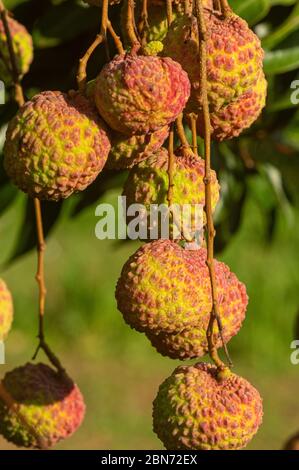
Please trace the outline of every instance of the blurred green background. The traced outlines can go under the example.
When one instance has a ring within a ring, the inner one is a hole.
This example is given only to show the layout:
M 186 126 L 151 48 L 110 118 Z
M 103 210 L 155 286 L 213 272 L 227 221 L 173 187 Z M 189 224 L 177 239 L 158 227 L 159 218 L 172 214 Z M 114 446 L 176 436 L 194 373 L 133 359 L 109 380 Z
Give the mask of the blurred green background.
M 243 1 L 231 0 L 231 4 L 240 15 L 244 16 L 262 37 L 266 51 L 265 67 L 269 83 L 269 96 L 267 108 L 259 122 L 239 139 L 213 147 L 214 166 L 218 171 L 222 189 L 222 201 L 216 214 L 218 258 L 225 261 L 246 285 L 250 300 L 246 320 L 239 334 L 228 344 L 236 372 L 244 376 L 258 388 L 264 399 L 265 416 L 262 427 L 248 449 L 280 449 L 290 434 L 299 431 L 299 366 L 290 364 L 291 341 L 299 336 L 296 328 L 299 305 L 299 264 L 298 259 L 299 237 L 299 106 L 290 102 L 291 83 L 299 77 L 299 5 L 297 1 L 262 0 Z M 95 238 L 95 208 L 100 201 L 116 203 L 125 175 L 105 171 L 84 194 L 74 196 L 62 204 L 43 204 L 47 235 L 46 267 L 47 299 L 46 325 L 48 340 L 84 393 L 87 404 L 87 414 L 84 424 L 74 436 L 56 447 L 60 449 L 161 449 L 162 445 L 151 431 L 151 404 L 160 383 L 177 366 L 176 362 L 158 355 L 144 336 L 129 329 L 116 309 L 114 290 L 122 265 L 138 246 L 138 242 L 100 241 Z M 33 34 L 36 50 L 31 72 L 24 79 L 25 92 L 29 97 L 40 90 L 75 88 L 76 63 L 98 31 L 99 11 L 72 0 L 8 0 L 4 3 Z M 6 365 L 0 367 L 2 373 L 31 359 L 37 343 L 37 287 L 34 277 L 36 269 L 35 228 L 31 203 L 11 186 L 1 168 L 0 173 L 0 256 L 1 274 L 13 292 L 15 307 L 14 327 L 6 342 Z M 3 141 L 6 123 L 17 109 L 11 100 L 0 108 L 0 146 Z M 91 79 L 96 75 L 105 59 L 103 50 L 99 49 L 90 64 L 89 72 Z M 120 8 L 116 7 L 111 10 L 111 17 L 117 22 Z M 13 448 L 0 438 L 0 449 Z

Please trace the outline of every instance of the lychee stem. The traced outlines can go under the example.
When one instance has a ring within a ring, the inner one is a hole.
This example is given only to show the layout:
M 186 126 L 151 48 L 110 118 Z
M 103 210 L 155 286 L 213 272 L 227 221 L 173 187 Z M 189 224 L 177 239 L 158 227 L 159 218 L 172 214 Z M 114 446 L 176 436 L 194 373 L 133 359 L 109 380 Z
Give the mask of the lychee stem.
M 24 104 L 24 97 L 22 87 L 20 81 L 20 75 L 18 70 L 16 58 L 14 52 L 12 37 L 10 31 L 8 21 L 8 12 L 3 4 L 2 0 L 0 0 L 0 16 L 3 23 L 4 28 L 5 32 L 11 65 L 11 71 L 14 85 L 15 89 L 15 99 L 20 107 Z
M 148 18 L 148 0 L 142 0 L 142 9 L 138 26 L 138 30 L 141 38 L 142 44 L 143 46 L 146 45 L 146 33 L 149 27 Z
M 135 7 L 134 0 L 126 0 L 126 32 L 128 36 L 131 45 L 134 50 L 138 49 L 140 46 L 140 42 L 136 33 L 135 14 Z
M 232 12 L 232 10 L 228 2 L 228 0 L 220 0 L 221 11 L 224 18 L 227 18 Z
M 189 116 L 190 124 L 192 135 L 192 148 L 194 153 L 198 158 L 198 153 L 197 136 L 197 132 L 196 125 L 197 117 L 194 113 L 190 113 Z
M 200 70 L 202 107 L 204 126 L 204 143 L 205 165 L 205 176 L 204 180 L 205 186 L 205 209 L 207 221 L 207 258 L 206 263 L 209 271 L 211 287 L 212 301 L 212 306 L 209 324 L 207 330 L 207 338 L 210 358 L 213 360 L 219 371 L 227 369 L 226 365 L 220 358 L 216 347 L 214 343 L 214 336 L 213 334 L 215 322 L 217 322 L 220 335 L 222 336 L 222 328 L 220 320 L 219 310 L 217 298 L 217 287 L 214 263 L 214 240 L 216 233 L 213 220 L 211 184 L 211 129 L 207 85 L 207 31 L 204 16 L 203 6 L 201 0 L 196 0 L 196 14 L 198 26 L 199 56 Z M 221 338 L 230 367 L 232 364 L 226 346 L 222 338 Z
M 107 39 L 107 30 L 109 31 L 113 39 L 119 54 L 124 54 L 124 49 L 120 37 L 116 33 L 109 19 L 109 0 L 103 0 L 102 12 L 101 21 L 101 29 L 99 34 L 95 38 L 92 43 L 88 48 L 84 55 L 80 58 L 79 63 L 77 74 L 77 82 L 79 91 L 84 94 L 86 89 L 87 71 L 87 65 L 90 58 L 95 50 L 101 43 L 105 42 L 106 46 L 106 53 L 109 60 L 109 53 Z
M 176 127 L 178 136 L 181 142 L 182 148 L 183 146 L 183 151 L 189 154 L 193 154 L 192 149 L 191 151 L 190 145 L 186 136 L 185 131 L 183 124 L 183 115 L 182 113 L 177 117 L 176 122 Z
M 173 198 L 174 178 L 174 166 L 175 162 L 174 147 L 174 127 L 172 123 L 171 125 L 169 134 L 168 153 L 168 189 L 167 196 L 168 206 L 171 207 L 173 202 Z
M 167 19 L 167 23 L 168 27 L 169 28 L 173 20 L 172 2 L 172 0 L 166 0 Z

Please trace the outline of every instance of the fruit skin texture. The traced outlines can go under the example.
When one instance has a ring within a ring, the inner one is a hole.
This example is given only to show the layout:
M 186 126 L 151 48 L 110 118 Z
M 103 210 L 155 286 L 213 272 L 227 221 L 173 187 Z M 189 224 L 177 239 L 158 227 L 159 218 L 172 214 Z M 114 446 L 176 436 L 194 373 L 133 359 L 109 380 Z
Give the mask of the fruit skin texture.
M 33 59 L 33 46 L 32 39 L 26 28 L 15 20 L 9 17 L 8 18 L 8 24 L 12 36 L 13 46 L 17 64 L 18 70 L 21 76 L 28 72 L 31 63 Z M 11 84 L 12 80 L 11 73 L 6 64 L 10 64 L 9 52 L 8 49 L 6 36 L 3 23 L 0 19 L 0 48 L 1 52 L 0 63 L 0 79 L 4 81 L 7 84 Z
M 95 98 L 96 104 L 101 115 L 113 130 L 126 134 L 144 134 L 155 131 L 174 121 L 183 109 L 189 97 L 190 91 L 190 84 L 187 74 L 182 69 L 180 65 L 169 58 L 162 58 L 154 56 L 139 56 L 128 54 L 117 56 L 103 68 L 96 81 Z
M 25 365 L 17 368 L 7 373 L 2 381 L 2 386 L 15 402 L 17 413 L 7 407 L 0 397 L 0 433 L 9 441 L 18 446 L 33 448 L 50 447 L 73 434 L 82 423 L 85 412 L 85 404 L 81 393 L 77 386 L 66 376 L 62 376 L 53 369 L 42 363 L 36 364 L 28 363 Z M 21 419 L 20 416 L 26 421 L 27 427 Z
M 0 341 L 4 340 L 9 331 L 10 330 L 13 318 L 13 303 L 11 294 L 5 282 L 0 278 Z
M 187 328 L 195 328 L 199 325 L 206 325 L 212 307 L 210 278 L 206 264 L 206 250 L 202 248 L 198 250 L 188 250 L 169 240 L 158 240 L 146 244 L 140 248 L 128 259 L 123 268 L 116 289 L 116 298 L 118 307 L 126 322 L 133 328 L 141 332 L 156 334 L 165 333 L 178 333 Z M 231 329 L 239 328 L 245 314 L 247 299 L 245 288 L 229 270 L 224 264 L 215 260 L 215 266 L 218 294 L 220 316 L 224 323 L 231 322 Z
M 167 204 L 167 196 L 169 183 L 168 168 L 168 151 L 162 147 L 160 150 L 141 163 L 133 167 L 124 186 L 123 194 L 126 198 L 127 207 L 133 203 L 143 204 L 147 210 L 148 222 L 147 227 L 151 226 L 149 214 L 150 210 L 152 204 Z M 204 206 L 205 200 L 205 189 L 204 180 L 205 168 L 203 159 L 185 155 L 179 148 L 175 161 L 173 195 L 172 202 L 182 208 L 184 204 L 191 204 L 191 214 L 192 218 L 184 221 L 184 228 L 192 234 L 198 229 L 203 228 L 195 226 L 195 204 Z M 219 185 L 217 180 L 216 173 L 212 170 L 211 175 L 212 199 L 212 207 L 214 211 L 219 198 Z
M 198 363 L 195 365 L 178 367 L 169 378 L 162 383 L 153 404 L 153 423 L 154 431 L 161 440 L 167 450 L 238 450 L 244 448 L 249 442 L 257 431 L 262 421 L 263 412 L 262 407 L 262 400 L 257 390 L 247 381 L 243 378 L 231 373 L 229 377 L 220 382 L 216 379 L 217 367 L 204 363 Z
M 116 132 L 112 133 L 111 141 L 112 145 L 110 153 L 107 162 L 106 167 L 110 169 L 124 169 L 129 168 L 146 159 L 159 149 L 161 147 L 168 136 L 169 132 L 168 126 L 164 126 L 163 128 L 159 129 L 151 134 L 127 136 Z
M 207 27 L 207 51 L 208 55 L 207 64 L 208 96 L 211 111 L 217 110 L 235 100 L 255 86 L 261 71 L 264 54 L 259 39 L 249 28 L 246 22 L 235 14 L 229 15 L 227 19 L 223 19 L 219 14 L 205 10 L 205 16 Z M 199 107 L 201 103 L 199 63 L 199 49 L 197 35 L 197 23 L 194 16 L 183 16 L 173 22 L 164 41 L 163 55 L 171 57 L 180 63 L 187 72 L 192 85 L 191 97 L 187 107 L 189 112 L 199 113 Z
M 92 183 L 104 166 L 110 150 L 110 143 L 104 126 L 96 112 L 87 99 L 76 93 L 66 94 L 56 91 L 47 91 L 39 94 L 25 104 L 9 124 L 6 136 L 4 151 L 4 166 L 8 175 L 16 186 L 33 197 L 41 199 L 56 200 L 69 197 L 72 193 L 83 190 Z
M 263 72 L 262 72 L 258 81 L 255 86 L 240 97 L 228 105 L 210 114 L 211 126 L 211 136 L 213 140 L 220 141 L 231 139 L 240 135 L 244 130 L 248 128 L 257 120 L 263 109 L 266 103 L 267 87 L 267 82 Z M 198 123 L 198 132 L 202 137 L 204 133 L 204 126 L 201 114 Z

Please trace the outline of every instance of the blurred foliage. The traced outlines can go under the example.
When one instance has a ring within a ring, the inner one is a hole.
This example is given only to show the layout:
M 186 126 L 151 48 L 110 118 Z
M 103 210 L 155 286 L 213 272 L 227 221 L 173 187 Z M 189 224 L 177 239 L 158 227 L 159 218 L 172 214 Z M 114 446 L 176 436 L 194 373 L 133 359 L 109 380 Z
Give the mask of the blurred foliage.
M 295 0 L 231 0 L 230 3 L 236 13 L 245 18 L 261 37 L 265 51 L 265 69 L 269 83 L 267 107 L 258 122 L 239 138 L 219 145 L 213 144 L 213 165 L 218 172 L 222 188 L 222 200 L 216 215 L 218 252 L 223 249 L 239 229 L 251 179 L 257 181 L 255 188 L 260 210 L 267 222 L 266 236 L 270 242 L 280 212 L 284 216 L 287 224 L 292 224 L 293 218 L 292 213 L 299 203 L 297 185 L 299 174 L 299 115 L 298 104 L 291 102 L 291 94 L 298 100 L 299 94 L 295 80 L 299 80 L 299 3 Z M 20 22 L 26 25 L 33 35 L 35 50 L 35 59 L 29 74 L 24 79 L 25 94 L 29 97 L 42 90 L 51 89 L 67 90 L 76 87 L 76 70 L 78 61 L 99 30 L 100 13 L 97 8 L 90 7 L 78 0 L 7 0 L 6 5 Z M 88 190 L 76 197 L 76 203 L 72 211 L 72 216 L 78 215 L 82 210 L 98 201 L 111 188 L 120 187 L 123 177 L 112 172 L 104 172 Z M 10 259 L 14 259 L 32 248 L 35 243 L 34 218 L 29 202 L 24 209 L 23 219 L 20 223 L 19 237 L 14 250 L 10 255 Z M 0 214 L 7 210 L 15 200 L 17 192 L 8 181 L 1 164 L 0 169 Z M 44 217 L 47 235 L 59 218 L 63 204 L 43 203 Z M 2 147 L 7 123 L 16 111 L 16 106 L 9 100 L 0 109 L 0 150 Z M 94 78 L 107 59 L 103 48 L 98 48 L 88 67 L 89 78 Z M 118 29 L 120 6 L 110 8 L 110 17 Z M 114 46 L 110 43 L 111 52 Z

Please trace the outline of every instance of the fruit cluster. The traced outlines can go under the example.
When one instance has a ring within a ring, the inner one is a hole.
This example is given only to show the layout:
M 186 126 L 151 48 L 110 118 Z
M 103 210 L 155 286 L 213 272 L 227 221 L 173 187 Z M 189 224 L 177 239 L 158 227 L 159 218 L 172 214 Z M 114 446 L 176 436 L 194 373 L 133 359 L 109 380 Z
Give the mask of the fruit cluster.
M 4 150 L 4 166 L 12 182 L 34 199 L 57 201 L 85 188 L 93 182 L 104 167 L 130 170 L 123 192 L 129 204 L 140 203 L 146 207 L 145 220 L 152 204 L 169 204 L 169 161 L 173 157 L 172 202 L 181 206 L 207 205 L 205 162 L 184 140 L 173 151 L 163 146 L 178 118 L 196 116 L 198 134 L 204 135 L 202 76 L 198 24 L 193 1 L 174 0 L 171 26 L 166 11 L 166 1 L 148 0 L 148 24 L 142 35 L 142 44 L 132 44 L 132 35 L 128 29 L 128 1 L 123 2 L 121 23 L 126 51 L 114 57 L 83 90 L 64 93 L 60 91 L 43 91 L 24 104 L 8 125 Z M 162 239 L 158 229 L 158 239 L 145 244 L 124 264 L 116 289 L 116 301 L 125 321 L 134 329 L 145 334 L 161 355 L 180 360 L 199 358 L 209 352 L 207 333 L 213 301 L 218 303 L 220 320 L 212 332 L 212 343 L 217 350 L 237 334 L 244 320 L 248 301 L 245 287 L 224 263 L 214 260 L 217 298 L 213 298 L 206 246 L 194 246 L 179 239 Z M 168 449 L 240 449 L 246 445 L 258 429 L 262 418 L 262 403 L 258 392 L 245 380 L 227 370 L 220 374 L 215 366 L 200 363 L 191 366 L 179 367 L 160 387 L 153 409 L 154 430 Z M 237 136 L 257 119 L 265 103 L 267 86 L 262 67 L 263 53 L 259 40 L 244 21 L 231 11 L 226 15 L 214 9 L 212 0 L 202 0 L 207 31 L 207 86 L 212 138 L 219 141 Z M 0 432 L 16 445 L 41 448 L 49 447 L 76 430 L 83 418 L 85 407 L 81 392 L 67 375 L 42 364 L 27 364 L 6 374 L 0 386 Z M 32 43 L 29 35 L 22 26 L 10 19 L 14 51 L 21 75 L 26 72 L 32 59 Z M 5 284 L 0 281 L 0 340 L 8 333 L 12 317 L 12 301 Z M 220 189 L 215 171 L 211 171 L 209 180 L 211 209 L 215 210 L 219 197 Z M 7 79 L 9 56 L 4 53 L 0 61 L 0 78 Z M 102 6 L 104 0 L 85 0 L 89 5 Z M 0 22 L 0 47 L 7 41 Z M 137 0 L 135 14 L 141 16 L 142 0 Z M 109 5 L 118 4 L 121 0 L 110 0 Z M 192 211 L 192 232 L 195 218 Z

